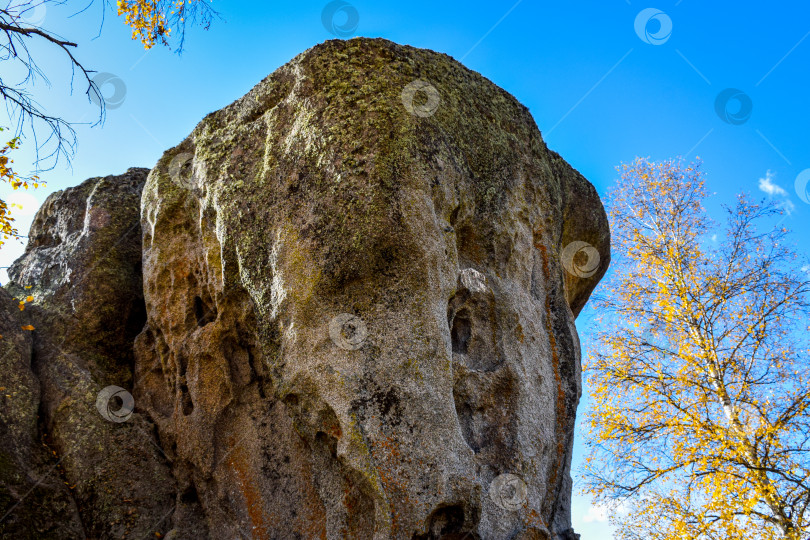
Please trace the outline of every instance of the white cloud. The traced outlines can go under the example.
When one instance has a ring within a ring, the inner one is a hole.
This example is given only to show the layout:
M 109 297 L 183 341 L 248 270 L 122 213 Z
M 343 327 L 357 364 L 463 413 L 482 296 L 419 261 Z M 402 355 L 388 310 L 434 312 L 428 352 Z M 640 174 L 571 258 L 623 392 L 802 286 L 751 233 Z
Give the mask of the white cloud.
M 6 197 L 6 201 L 10 208 L 10 213 L 14 216 L 33 216 L 39 208 L 40 204 L 36 197 L 24 191 L 16 191 Z
M 784 201 L 778 204 L 790 217 L 796 208 L 794 203 L 790 200 L 786 190 L 773 182 L 773 173 L 769 170 L 768 170 L 765 177 L 759 179 L 759 189 L 771 197 L 776 196 L 785 197 Z
M 582 521 L 586 523 L 597 522 L 607 522 L 607 507 L 600 505 L 590 505 L 586 514 L 582 517 Z
M 767 194 L 771 196 L 776 195 L 787 196 L 786 190 L 781 187 L 773 182 L 773 175 L 770 170 L 767 170 L 765 178 L 759 178 L 759 189 Z

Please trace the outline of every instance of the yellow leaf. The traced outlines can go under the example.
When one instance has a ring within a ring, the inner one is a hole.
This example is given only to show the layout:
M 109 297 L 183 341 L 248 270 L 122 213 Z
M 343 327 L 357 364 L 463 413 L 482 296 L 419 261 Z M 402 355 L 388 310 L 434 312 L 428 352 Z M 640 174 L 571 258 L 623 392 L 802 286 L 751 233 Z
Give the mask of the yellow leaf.
M 32 331 L 35 329 L 31 324 L 20 327 L 24 330 Z

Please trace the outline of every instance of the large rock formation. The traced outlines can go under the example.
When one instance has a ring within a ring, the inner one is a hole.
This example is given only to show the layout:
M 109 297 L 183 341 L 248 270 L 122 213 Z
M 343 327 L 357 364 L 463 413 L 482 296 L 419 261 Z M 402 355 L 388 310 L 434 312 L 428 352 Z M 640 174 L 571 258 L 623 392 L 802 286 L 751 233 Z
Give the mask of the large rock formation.
M 606 217 L 593 186 L 545 146 L 529 111 L 503 90 L 444 55 L 379 40 L 328 41 L 296 57 L 232 105 L 205 118 L 182 144 L 166 153 L 148 175 L 140 202 L 140 225 L 134 207 L 145 171 L 94 180 L 50 197 L 35 221 L 26 255 L 12 267 L 10 291 L 19 297 L 32 284 L 37 306 L 25 311 L 34 326 L 33 361 L 26 360 L 26 337 L 15 337 L 15 361 L 32 372 L 17 383 L 29 389 L 29 403 L 42 391 L 40 430 L 49 436 L 70 492 L 53 485 L 50 523 L 63 519 L 97 538 L 165 534 L 174 538 L 575 538 L 570 525 L 570 454 L 580 385 L 579 346 L 574 319 L 608 266 L 609 238 Z M 29 418 L 17 436 L 31 447 L 38 431 Z M 124 399 L 105 414 L 102 405 L 113 391 Z M 130 416 L 126 390 L 105 391 L 112 384 L 132 392 L 135 410 Z M 4 464 L 31 460 L 21 453 Z M 75 537 L 66 524 L 61 537 Z

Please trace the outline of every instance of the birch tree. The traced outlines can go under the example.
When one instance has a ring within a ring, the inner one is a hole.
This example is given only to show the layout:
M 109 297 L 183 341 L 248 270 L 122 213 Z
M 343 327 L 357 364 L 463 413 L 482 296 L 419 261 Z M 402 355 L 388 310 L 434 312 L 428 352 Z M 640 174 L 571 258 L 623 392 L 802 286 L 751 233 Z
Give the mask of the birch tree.
M 612 274 L 595 305 L 601 319 L 593 353 L 587 358 L 586 373 L 594 402 L 587 419 L 589 452 L 584 469 L 585 490 L 615 510 L 612 518 L 621 539 L 779 539 L 808 539 L 810 494 L 808 349 L 808 266 L 791 247 L 789 232 L 779 224 L 782 210 L 772 202 L 755 203 L 749 196 L 739 195 L 735 205 L 727 208 L 723 225 L 710 220 L 703 206 L 707 195 L 699 165 L 672 161 L 657 163 L 641 159 L 620 168 L 621 178 L 609 201 L 615 260 Z

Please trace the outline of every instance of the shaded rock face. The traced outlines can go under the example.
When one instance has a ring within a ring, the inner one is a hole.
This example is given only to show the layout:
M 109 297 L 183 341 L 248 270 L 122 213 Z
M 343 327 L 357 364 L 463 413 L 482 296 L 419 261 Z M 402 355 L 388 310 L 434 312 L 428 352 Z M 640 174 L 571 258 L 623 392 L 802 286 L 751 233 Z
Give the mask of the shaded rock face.
M 21 316 L 36 329 L 26 333 L 26 342 L 17 338 L 21 325 L 10 335 L 3 331 L 2 345 L 13 335 L 16 345 L 15 366 L 6 362 L 0 366 L 0 385 L 26 393 L 27 412 L 13 414 L 18 423 L 25 418 L 26 432 L 14 438 L 17 449 L 25 444 L 34 449 L 41 449 L 40 438 L 48 444 L 47 451 L 55 459 L 28 476 L 37 493 L 45 486 L 59 486 L 48 496 L 58 500 L 59 514 L 46 518 L 59 525 L 42 532 L 11 528 L 17 519 L 21 525 L 31 525 L 16 508 L 0 524 L 0 536 L 26 538 L 114 538 L 151 536 L 174 500 L 173 480 L 168 463 L 155 443 L 152 425 L 137 412 L 124 423 L 105 419 L 95 405 L 100 391 L 111 384 L 131 388 L 134 362 L 133 343 L 145 320 L 140 268 L 141 238 L 139 223 L 139 200 L 148 169 L 131 169 L 124 175 L 90 179 L 78 186 L 50 195 L 36 216 L 30 231 L 26 253 L 10 267 L 6 289 L 16 297 L 35 296 Z M 22 509 L 31 502 L 24 492 L 16 489 L 13 497 Z M 39 414 L 38 435 L 33 436 L 35 413 Z M 12 396 L 6 403 L 19 403 L 23 396 Z M 15 301 L 8 309 L 20 313 Z
M 22 329 L 29 322 L 6 290 L 0 288 L 0 400 L 0 438 L 3 442 L 0 448 L 0 535 L 4 538 L 79 538 L 84 534 L 74 499 L 59 474 L 49 474 L 57 465 L 58 459 L 54 457 L 42 437 L 38 419 L 40 399 L 40 386 L 31 366 L 32 350 L 31 333 Z
M 24 314 L 37 329 L 32 336 L 15 330 L 13 363 L 29 367 L 27 413 L 14 413 L 20 449 L 9 461 L 41 467 L 24 453 L 46 432 L 69 488 L 50 484 L 55 505 L 48 520 L 76 526 L 53 537 L 141 537 L 158 533 L 174 538 L 507 538 L 570 539 L 570 455 L 580 384 L 580 350 L 574 320 L 608 266 L 609 241 L 606 217 L 593 186 L 546 146 L 527 109 L 498 87 L 444 55 L 379 40 L 328 41 L 296 57 L 232 105 L 205 118 L 182 144 L 164 154 L 143 185 L 146 170 L 90 181 L 49 198 L 35 220 L 27 253 L 11 268 L 9 291 L 19 298 L 31 284 L 36 301 Z M 108 421 L 96 409 L 97 395 L 112 384 L 134 394 L 134 412 L 123 421 Z M 30 416 L 41 409 L 39 428 Z

